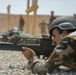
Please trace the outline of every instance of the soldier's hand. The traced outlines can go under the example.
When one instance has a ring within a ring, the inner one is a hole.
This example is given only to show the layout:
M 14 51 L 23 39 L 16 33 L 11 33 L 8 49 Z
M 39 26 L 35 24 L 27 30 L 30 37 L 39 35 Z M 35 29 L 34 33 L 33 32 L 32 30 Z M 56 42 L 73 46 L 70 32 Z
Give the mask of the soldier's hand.
M 32 58 L 32 56 L 36 54 L 31 48 L 23 47 L 22 48 L 23 50 L 22 55 L 23 53 L 26 58 L 26 59 L 30 60 L 28 59 Z

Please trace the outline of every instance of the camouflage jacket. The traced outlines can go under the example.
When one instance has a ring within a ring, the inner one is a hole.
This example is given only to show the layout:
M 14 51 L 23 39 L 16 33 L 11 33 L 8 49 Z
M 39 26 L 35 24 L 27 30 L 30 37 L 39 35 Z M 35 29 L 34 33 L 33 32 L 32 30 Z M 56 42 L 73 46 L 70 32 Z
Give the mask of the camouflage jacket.
M 75 51 L 76 47 L 76 31 L 74 32 L 73 32 L 69 34 L 66 36 L 61 36 L 61 37 L 57 45 L 53 51 L 53 52 L 49 58 L 47 59 L 50 60 L 50 64 L 46 62 L 48 61 L 47 60 L 41 61 L 43 60 L 40 61 L 36 61 L 34 64 L 33 62 L 32 69 L 33 73 L 38 73 L 39 75 L 42 74 L 46 75 L 47 71 L 48 72 L 52 73 L 55 69 L 62 69 L 67 70 L 71 70 L 75 69 L 76 65 L 76 49 Z

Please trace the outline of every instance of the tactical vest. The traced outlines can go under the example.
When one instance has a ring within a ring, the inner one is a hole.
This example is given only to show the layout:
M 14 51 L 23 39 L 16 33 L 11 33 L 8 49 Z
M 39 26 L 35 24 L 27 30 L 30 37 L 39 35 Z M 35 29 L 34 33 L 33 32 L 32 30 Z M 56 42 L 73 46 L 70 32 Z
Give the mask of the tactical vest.
M 74 32 L 73 32 L 64 37 L 65 38 L 69 38 L 70 42 L 70 44 L 69 44 L 71 48 L 72 48 L 74 52 L 69 56 L 68 55 L 69 60 L 68 60 L 62 64 L 65 65 L 69 65 L 69 66 L 73 72 L 73 70 L 76 70 L 76 31 Z
M 70 45 L 74 51 L 74 54 L 76 54 L 76 31 L 72 33 L 71 33 L 65 37 L 71 38 L 70 39 L 71 43 Z

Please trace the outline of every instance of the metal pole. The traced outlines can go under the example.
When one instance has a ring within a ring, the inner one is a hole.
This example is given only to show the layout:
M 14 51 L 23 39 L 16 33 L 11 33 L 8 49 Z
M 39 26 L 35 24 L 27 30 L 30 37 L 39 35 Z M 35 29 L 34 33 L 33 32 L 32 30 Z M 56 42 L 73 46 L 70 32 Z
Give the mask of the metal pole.
M 27 12 L 26 18 L 27 16 L 26 21 L 26 32 L 28 32 L 29 26 L 29 12 Z M 30 0 L 27 0 L 27 9 L 28 11 L 29 7 Z
M 34 35 L 35 34 L 36 24 L 36 15 L 37 9 L 35 9 L 34 12 L 34 16 L 33 27 L 32 34 Z M 35 5 L 34 3 L 35 7 L 37 7 L 37 1 L 39 0 L 34 0 L 35 2 L 34 1 Z

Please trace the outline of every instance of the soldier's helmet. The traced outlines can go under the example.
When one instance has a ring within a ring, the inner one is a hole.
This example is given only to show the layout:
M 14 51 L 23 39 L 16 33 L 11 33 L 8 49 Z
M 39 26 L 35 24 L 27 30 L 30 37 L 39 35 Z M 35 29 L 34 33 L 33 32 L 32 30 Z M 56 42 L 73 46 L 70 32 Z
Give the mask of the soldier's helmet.
M 50 25 L 49 30 L 50 35 L 51 34 L 53 29 L 56 28 L 60 28 L 62 30 L 76 30 L 76 19 L 72 17 L 59 17 L 55 19 Z
M 8 36 L 13 36 L 14 34 L 18 34 L 22 31 L 16 27 L 15 27 L 9 30 L 8 31 Z

